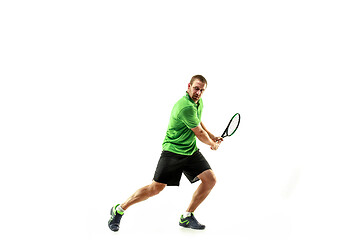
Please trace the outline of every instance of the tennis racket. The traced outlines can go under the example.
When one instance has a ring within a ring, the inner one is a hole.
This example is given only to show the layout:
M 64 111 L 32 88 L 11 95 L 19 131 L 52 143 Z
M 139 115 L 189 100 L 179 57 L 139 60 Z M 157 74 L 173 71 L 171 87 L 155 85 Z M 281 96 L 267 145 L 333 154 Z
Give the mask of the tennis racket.
M 235 133 L 239 126 L 241 117 L 239 113 L 236 113 L 231 119 L 223 134 L 221 136 L 222 138 L 226 137 L 231 136 Z

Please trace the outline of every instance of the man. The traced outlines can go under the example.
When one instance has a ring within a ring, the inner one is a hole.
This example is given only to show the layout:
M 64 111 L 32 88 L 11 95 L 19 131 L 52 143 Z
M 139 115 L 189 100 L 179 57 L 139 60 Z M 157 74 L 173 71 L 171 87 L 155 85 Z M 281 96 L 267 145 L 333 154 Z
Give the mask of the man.
M 125 210 L 134 204 L 145 200 L 160 193 L 166 186 L 178 186 L 183 172 L 191 183 L 201 180 L 201 183 L 195 192 L 185 214 L 181 216 L 179 226 L 195 229 L 204 229 L 205 227 L 196 220 L 194 216 L 194 211 L 208 195 L 216 183 L 216 179 L 214 173 L 206 160 L 200 152 L 196 145 L 196 137 L 205 144 L 209 145 L 212 150 L 217 150 L 220 144 L 224 140 L 220 137 L 216 137 L 208 131 L 201 120 L 203 104 L 201 97 L 207 86 L 207 81 L 202 75 L 194 75 L 190 82 L 186 94 L 174 106 L 172 110 L 170 120 L 163 145 L 163 151 L 161 155 L 151 184 L 139 189 L 122 204 L 118 204 L 111 208 L 111 217 L 107 224 L 112 231 L 118 231 L 121 218 L 124 214 Z

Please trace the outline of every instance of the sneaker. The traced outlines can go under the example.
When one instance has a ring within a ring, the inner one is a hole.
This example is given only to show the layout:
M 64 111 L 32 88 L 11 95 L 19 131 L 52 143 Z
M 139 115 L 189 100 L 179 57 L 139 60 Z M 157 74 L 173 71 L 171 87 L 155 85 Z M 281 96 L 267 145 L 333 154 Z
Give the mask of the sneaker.
M 116 207 L 119 205 L 115 205 L 117 206 L 112 207 L 110 213 L 111 216 L 109 222 L 108 220 L 108 225 L 110 229 L 111 230 L 115 232 L 119 230 L 119 227 L 120 221 L 124 213 L 125 212 L 120 212 L 116 210 Z
M 200 224 L 195 218 L 193 213 L 191 213 L 191 216 L 184 218 L 182 214 L 180 220 L 179 225 L 186 228 L 196 229 L 200 230 L 205 229 L 205 225 Z

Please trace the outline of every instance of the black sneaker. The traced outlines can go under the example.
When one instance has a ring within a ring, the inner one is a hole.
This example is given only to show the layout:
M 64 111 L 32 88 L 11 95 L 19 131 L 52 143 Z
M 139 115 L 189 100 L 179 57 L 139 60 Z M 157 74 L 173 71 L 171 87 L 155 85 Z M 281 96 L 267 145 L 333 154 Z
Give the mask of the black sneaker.
M 186 228 L 196 229 L 200 230 L 205 229 L 205 225 L 200 224 L 195 218 L 193 213 L 191 213 L 191 216 L 184 218 L 182 214 L 180 220 L 179 225 Z
M 110 229 L 111 230 L 115 232 L 119 230 L 119 227 L 120 221 L 124 213 L 125 212 L 118 212 L 116 209 L 117 205 L 113 207 L 112 206 L 110 213 L 111 217 L 109 221 L 108 220 L 108 225 Z

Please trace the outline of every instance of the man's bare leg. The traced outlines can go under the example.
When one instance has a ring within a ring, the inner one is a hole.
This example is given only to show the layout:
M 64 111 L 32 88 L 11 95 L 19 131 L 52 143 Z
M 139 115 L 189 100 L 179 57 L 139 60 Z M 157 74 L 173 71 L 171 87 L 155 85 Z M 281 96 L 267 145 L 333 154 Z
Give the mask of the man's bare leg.
M 134 204 L 145 200 L 159 193 L 165 188 L 166 184 L 164 184 L 153 181 L 151 184 L 137 190 L 133 195 L 128 198 L 126 202 L 120 205 L 120 209 L 118 205 L 117 205 L 112 208 L 111 209 L 111 214 L 110 212 L 111 217 L 109 221 L 108 220 L 108 225 L 111 230 L 115 232 L 119 230 L 119 226 L 121 219 L 124 214 L 124 210 L 125 210 L 129 207 Z
M 145 200 L 160 193 L 166 186 L 166 184 L 160 183 L 153 181 L 151 184 L 146 186 L 139 189 L 132 195 L 122 204 L 120 205 L 123 210 L 125 210 L 129 207 L 134 204 Z
M 209 194 L 216 183 L 216 178 L 214 172 L 210 169 L 209 169 L 198 175 L 198 177 L 201 181 L 201 183 L 197 189 L 194 193 L 191 201 L 186 211 L 189 212 L 194 212 L 198 206 L 202 203 Z

